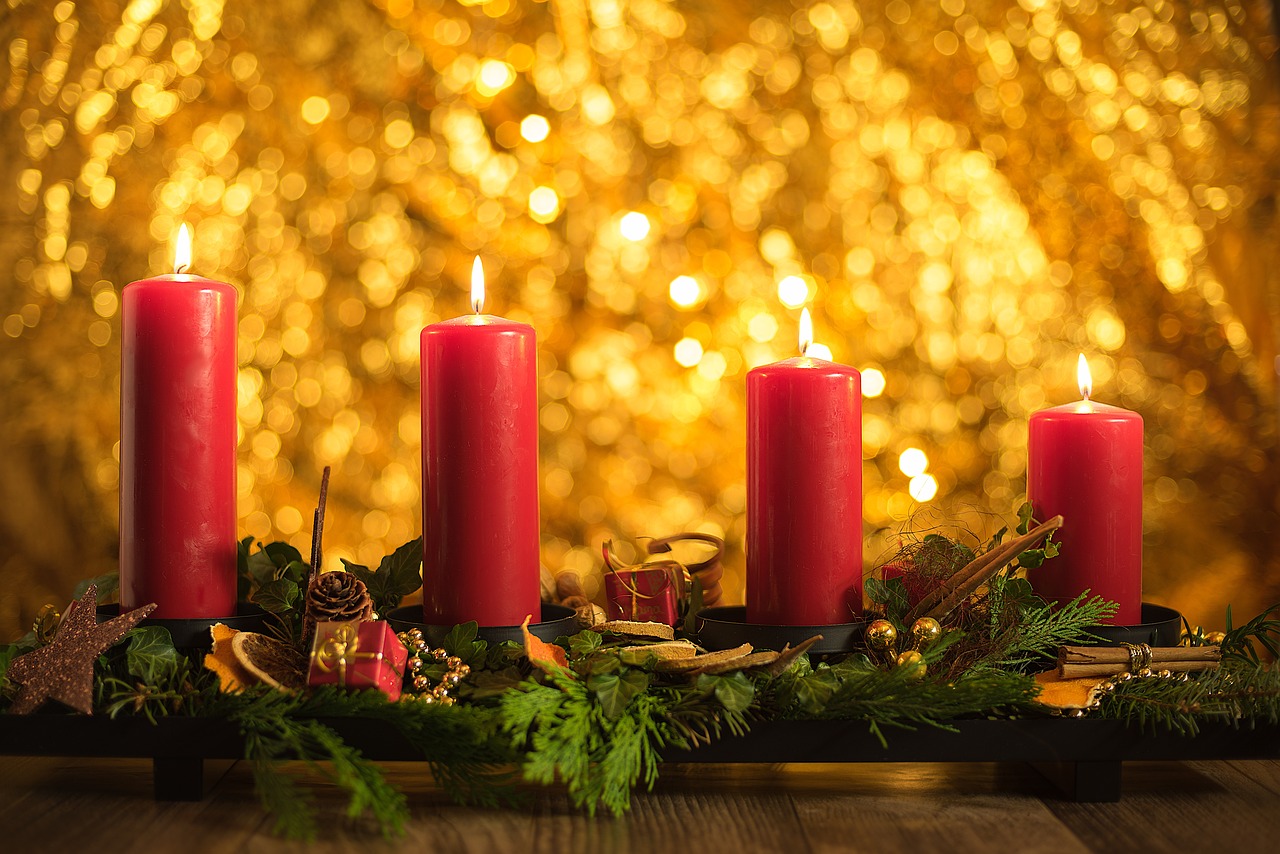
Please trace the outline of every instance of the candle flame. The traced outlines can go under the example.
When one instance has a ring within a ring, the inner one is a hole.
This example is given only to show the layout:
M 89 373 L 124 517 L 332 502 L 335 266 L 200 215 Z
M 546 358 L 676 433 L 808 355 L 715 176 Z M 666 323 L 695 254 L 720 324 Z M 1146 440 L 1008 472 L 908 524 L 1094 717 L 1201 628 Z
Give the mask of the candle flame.
M 809 311 L 806 306 L 802 311 L 799 323 L 799 349 L 802 356 L 806 355 L 814 340 L 813 330 L 811 317 Z
M 176 239 L 174 253 L 174 274 L 180 274 L 185 272 L 191 267 L 192 255 L 192 250 L 190 233 L 187 224 L 182 222 Z
M 1078 360 L 1077 374 L 1079 389 L 1083 400 L 1089 400 L 1093 389 L 1093 383 L 1091 373 L 1086 359 L 1083 353 L 1081 353 Z
M 471 304 L 474 312 L 479 315 L 483 308 L 485 300 L 485 289 L 484 272 L 480 257 L 476 256 L 472 267 L 471 286 Z

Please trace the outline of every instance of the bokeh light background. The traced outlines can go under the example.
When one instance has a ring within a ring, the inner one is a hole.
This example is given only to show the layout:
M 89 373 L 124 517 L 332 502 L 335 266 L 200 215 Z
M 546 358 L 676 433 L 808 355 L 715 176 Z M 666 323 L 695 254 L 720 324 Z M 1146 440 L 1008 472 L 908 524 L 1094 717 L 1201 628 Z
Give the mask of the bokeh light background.
M 0 437 L 0 627 L 16 634 L 44 601 L 65 602 L 75 579 L 112 569 L 117 549 L 119 293 L 125 282 L 169 269 L 172 237 L 181 220 L 195 228 L 195 271 L 239 287 L 239 514 L 242 533 L 306 544 L 321 466 L 334 466 L 325 556 L 370 562 L 419 532 L 418 334 L 424 324 L 468 311 L 468 270 L 476 252 L 489 269 L 490 309 L 537 327 L 541 384 L 543 560 L 552 571 L 578 570 L 596 593 L 600 541 L 699 529 L 729 539 L 727 600 L 742 599 L 745 371 L 794 353 L 799 306 L 812 305 L 818 341 L 864 373 L 867 558 L 873 564 L 905 529 L 943 524 L 989 534 L 1023 495 L 1028 415 L 1074 398 L 1076 353 L 1090 354 L 1097 399 L 1139 410 L 1146 422 L 1146 595 L 1216 626 L 1228 601 L 1244 612 L 1280 598 L 1276 362 L 1280 299 L 1280 76 L 1271 6 L 1263 0 L 950 0 L 888 3 L 617 0 L 168 0 L 4 0 L 0 16 Z

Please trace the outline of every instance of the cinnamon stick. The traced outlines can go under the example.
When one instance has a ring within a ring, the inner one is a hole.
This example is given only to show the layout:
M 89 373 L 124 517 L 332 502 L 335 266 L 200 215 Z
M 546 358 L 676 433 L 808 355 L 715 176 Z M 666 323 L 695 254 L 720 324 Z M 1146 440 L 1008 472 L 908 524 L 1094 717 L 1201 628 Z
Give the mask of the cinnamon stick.
M 1130 670 L 1131 658 L 1128 648 L 1103 646 L 1095 647 L 1065 646 L 1060 648 L 1058 659 L 1058 675 L 1064 679 L 1116 675 Z M 1190 672 L 1218 669 L 1222 650 L 1217 646 L 1196 647 L 1161 647 L 1151 648 L 1150 670 L 1178 672 Z
M 1064 517 L 1055 516 L 1025 534 L 1001 544 L 976 558 L 954 574 L 948 582 L 925 597 L 913 610 L 909 619 L 914 619 L 919 616 L 929 616 L 939 620 L 957 607 L 992 576 L 1024 551 L 1032 547 L 1054 530 L 1062 526 Z

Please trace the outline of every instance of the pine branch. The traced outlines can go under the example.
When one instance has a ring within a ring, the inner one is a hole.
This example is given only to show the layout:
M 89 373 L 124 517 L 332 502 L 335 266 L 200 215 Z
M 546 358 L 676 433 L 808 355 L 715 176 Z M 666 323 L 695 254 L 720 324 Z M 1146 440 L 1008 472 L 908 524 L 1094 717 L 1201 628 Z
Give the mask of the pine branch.
M 1235 726 L 1280 723 L 1280 669 L 1255 667 L 1245 662 L 1225 662 L 1219 670 L 1201 673 L 1183 680 L 1163 678 L 1132 679 L 1118 684 L 1102 701 L 1100 711 L 1102 717 L 1122 720 L 1144 731 L 1155 732 L 1164 729 L 1191 736 L 1196 735 L 1205 721 L 1215 721 Z
M 1046 604 L 1023 607 L 1020 619 L 996 638 L 996 647 L 990 655 L 974 665 L 1016 670 L 1039 660 L 1055 659 L 1060 646 L 1087 643 L 1098 639 L 1088 629 L 1101 624 L 1114 615 L 1118 606 L 1114 603 L 1096 596 L 1087 598 L 1087 590 L 1068 603 L 1056 605 Z

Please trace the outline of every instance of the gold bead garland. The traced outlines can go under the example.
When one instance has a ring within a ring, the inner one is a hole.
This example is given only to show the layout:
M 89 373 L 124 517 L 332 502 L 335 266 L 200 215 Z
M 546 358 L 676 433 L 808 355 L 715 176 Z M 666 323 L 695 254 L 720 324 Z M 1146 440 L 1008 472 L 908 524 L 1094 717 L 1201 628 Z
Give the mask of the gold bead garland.
M 417 701 L 427 704 L 453 705 L 456 699 L 448 693 L 470 674 L 471 668 L 457 656 L 449 655 L 444 648 L 430 648 L 420 629 L 414 628 L 396 635 L 410 653 L 408 668 L 411 674 L 412 691 L 404 693 L 404 699 Z M 447 670 L 433 687 L 431 678 L 421 672 L 428 661 L 443 662 Z

